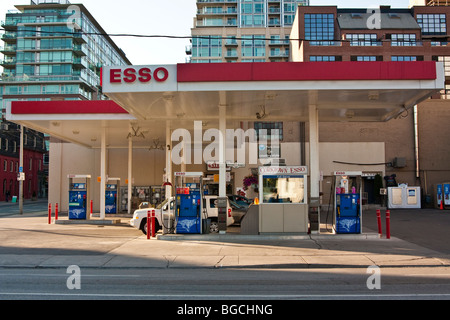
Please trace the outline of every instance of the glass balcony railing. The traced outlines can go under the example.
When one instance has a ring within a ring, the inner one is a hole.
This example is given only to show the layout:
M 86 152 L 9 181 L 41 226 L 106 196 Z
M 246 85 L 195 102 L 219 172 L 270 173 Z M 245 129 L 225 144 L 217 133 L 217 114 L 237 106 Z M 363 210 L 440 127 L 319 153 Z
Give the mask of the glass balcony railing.
M 239 1 L 237 0 L 197 0 L 197 3 L 236 3 Z

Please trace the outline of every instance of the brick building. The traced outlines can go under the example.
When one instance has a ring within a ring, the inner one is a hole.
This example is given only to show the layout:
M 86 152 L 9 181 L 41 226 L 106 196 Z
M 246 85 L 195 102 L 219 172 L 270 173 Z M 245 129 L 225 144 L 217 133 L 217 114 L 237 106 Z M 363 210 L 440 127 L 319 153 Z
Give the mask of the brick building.
M 334 6 L 299 6 L 291 35 L 291 56 L 293 61 L 328 61 L 332 62 L 347 61 L 363 62 L 378 61 L 436 61 L 443 62 L 446 81 L 446 89 L 398 117 L 382 123 L 362 122 L 357 116 L 358 106 L 351 106 L 345 111 L 348 115 L 348 121 L 344 124 L 327 122 L 323 119 L 320 125 L 320 143 L 344 143 L 377 142 L 384 143 L 386 167 L 383 174 L 397 176 L 397 182 L 422 187 L 423 196 L 429 195 L 428 200 L 434 198 L 434 185 L 450 180 L 450 146 L 446 137 L 450 136 L 449 122 L 450 114 L 449 90 L 450 86 L 450 48 L 449 44 L 450 16 L 450 6 L 416 6 L 406 9 L 395 9 L 388 6 L 381 6 L 377 9 L 341 9 Z M 373 103 L 380 103 L 376 91 L 367 98 Z M 365 191 L 370 193 L 372 182 L 365 177 Z M 327 179 L 332 179 L 325 176 L 323 190 L 325 194 L 329 191 L 326 187 Z M 348 168 L 357 170 L 358 166 L 348 164 Z M 333 160 L 339 160 L 343 155 L 336 154 Z M 404 164 L 395 162 L 400 159 Z
M 47 149 L 44 135 L 33 130 L 24 128 L 24 140 L 23 171 L 25 174 L 25 178 L 23 190 L 24 199 L 30 199 L 38 197 L 45 197 L 48 189 L 48 165 L 44 159 Z M 20 162 L 19 158 L 20 150 L 20 126 L 9 122 L 2 122 L 2 130 L 0 130 L 0 201 L 7 201 L 6 196 L 9 196 L 8 200 L 11 201 L 12 197 L 19 195 L 19 182 L 17 178 L 20 168 Z

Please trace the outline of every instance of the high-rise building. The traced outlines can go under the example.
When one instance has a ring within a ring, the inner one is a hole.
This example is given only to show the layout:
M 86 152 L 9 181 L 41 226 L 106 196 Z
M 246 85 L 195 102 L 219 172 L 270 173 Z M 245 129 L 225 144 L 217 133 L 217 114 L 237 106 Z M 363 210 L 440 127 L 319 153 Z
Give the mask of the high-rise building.
M 289 61 L 289 37 L 298 5 L 308 5 L 310 0 L 197 0 L 197 13 L 192 31 L 192 45 L 187 48 L 187 53 L 190 57 L 190 62 L 195 63 L 226 62 L 250 62 Z
M 16 5 L 18 11 L 6 13 L 6 19 L 0 24 L 5 31 L 2 37 L 4 44 L 1 50 L 5 58 L 0 62 L 4 69 L 2 76 L 3 94 L 4 103 L 9 100 L 42 100 L 61 99 L 68 100 L 101 99 L 102 95 L 99 89 L 100 79 L 100 68 L 104 65 L 118 65 L 131 64 L 123 52 L 110 38 L 95 19 L 82 4 L 71 5 L 68 0 L 31 0 L 31 5 Z
M 0 85 L 0 110 L 5 108 L 8 102 L 20 100 L 33 101 L 64 100 L 91 100 L 104 99 L 100 86 L 100 68 L 105 65 L 132 65 L 124 53 L 111 39 L 83 4 L 72 4 L 66 0 L 31 0 L 30 5 L 17 5 L 15 10 L 9 11 L 1 24 L 3 31 L 1 38 L 3 45 L 0 50 L 4 57 L 0 62 L 2 70 Z M 49 140 L 44 135 L 29 129 L 25 129 L 24 156 L 24 170 L 27 175 L 24 184 L 24 199 L 34 196 L 46 196 L 46 189 Z M 19 139 L 18 126 L 3 121 L 0 130 L 0 201 L 5 200 L 7 195 L 18 196 L 18 183 L 16 177 L 19 171 Z

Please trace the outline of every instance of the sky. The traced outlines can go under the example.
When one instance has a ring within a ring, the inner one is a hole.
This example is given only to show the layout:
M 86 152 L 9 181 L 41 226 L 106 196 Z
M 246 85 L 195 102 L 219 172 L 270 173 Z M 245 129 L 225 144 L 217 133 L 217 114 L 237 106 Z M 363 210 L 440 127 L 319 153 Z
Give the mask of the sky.
M 73 4 L 82 3 L 90 12 L 108 34 L 132 34 L 155 35 L 190 36 L 196 12 L 196 0 L 112 0 L 69 0 Z M 169 64 L 184 63 L 186 58 L 185 48 L 189 43 L 189 39 L 158 39 L 113 37 L 114 42 L 126 53 L 128 58 L 134 65 Z M 410 0 L 361 0 L 357 1 L 339 0 L 310 0 L 310 5 L 336 5 L 340 8 L 366 8 L 377 7 L 381 4 L 390 5 L 394 8 L 407 8 Z M 14 10 L 16 5 L 30 4 L 30 0 L 0 0 L 0 20 L 5 20 L 5 14 L 10 10 Z

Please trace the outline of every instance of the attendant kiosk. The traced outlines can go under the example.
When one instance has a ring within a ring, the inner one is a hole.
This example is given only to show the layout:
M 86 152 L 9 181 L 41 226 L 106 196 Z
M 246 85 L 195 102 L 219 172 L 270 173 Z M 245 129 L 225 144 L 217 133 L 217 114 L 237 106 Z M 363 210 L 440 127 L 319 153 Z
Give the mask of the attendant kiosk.
M 333 224 L 334 228 L 332 229 L 338 234 L 358 234 L 362 233 L 362 208 L 361 204 L 362 194 L 362 172 L 340 171 L 334 173 L 335 179 L 334 215 Z
M 307 177 L 308 171 L 307 167 L 299 166 L 271 167 L 259 167 L 259 196 L 260 200 L 259 209 L 259 234 L 266 234 L 289 233 L 308 233 L 308 222 Z
M 176 232 L 178 234 L 202 234 L 203 218 L 202 216 L 203 212 L 203 173 L 199 172 L 177 172 L 175 175 L 176 197 L 175 206 Z
M 106 186 L 105 201 L 105 213 L 110 214 L 115 214 L 119 213 L 121 201 L 120 203 L 120 183 L 121 179 L 119 178 L 108 178 L 108 181 Z
M 69 220 L 90 220 L 90 213 L 88 209 L 90 202 L 90 185 L 91 175 L 68 175 L 69 183 L 69 208 L 68 212 Z

